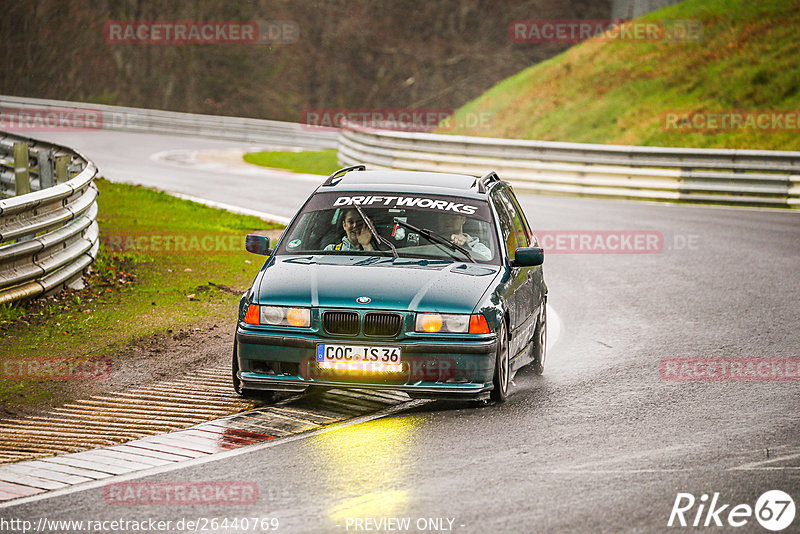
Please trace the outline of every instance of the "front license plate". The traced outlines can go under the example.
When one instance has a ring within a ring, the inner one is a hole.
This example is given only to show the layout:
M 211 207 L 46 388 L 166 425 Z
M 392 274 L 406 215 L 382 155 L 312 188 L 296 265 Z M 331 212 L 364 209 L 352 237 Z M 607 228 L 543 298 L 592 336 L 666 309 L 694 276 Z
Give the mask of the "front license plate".
M 319 362 L 356 362 L 366 364 L 399 364 L 401 361 L 401 352 L 399 347 L 389 347 L 354 345 L 322 344 L 317 344 L 316 360 Z

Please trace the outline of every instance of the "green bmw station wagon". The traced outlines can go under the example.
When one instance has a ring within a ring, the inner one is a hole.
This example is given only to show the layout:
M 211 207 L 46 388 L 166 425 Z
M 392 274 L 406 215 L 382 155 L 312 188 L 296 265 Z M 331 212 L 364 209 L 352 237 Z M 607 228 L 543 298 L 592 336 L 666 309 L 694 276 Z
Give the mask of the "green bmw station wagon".
M 402 171 L 368 171 L 361 165 L 338 170 L 314 191 L 290 223 L 273 250 L 267 236 L 247 235 L 247 251 L 269 256 L 240 303 L 233 355 L 233 385 L 241 395 L 302 391 L 313 386 L 393 389 L 405 391 L 409 396 L 505 401 L 513 374 L 527 364 L 538 374 L 544 370 L 547 290 L 542 273 L 543 253 L 510 186 L 492 172 L 480 178 L 466 175 Z

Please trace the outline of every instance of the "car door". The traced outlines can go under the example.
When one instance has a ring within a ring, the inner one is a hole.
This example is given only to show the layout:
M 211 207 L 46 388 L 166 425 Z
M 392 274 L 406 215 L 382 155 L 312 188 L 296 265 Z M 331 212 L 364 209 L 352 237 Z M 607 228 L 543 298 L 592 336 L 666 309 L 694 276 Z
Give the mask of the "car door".
M 542 266 L 537 266 L 528 269 L 531 275 L 532 287 L 532 306 L 530 313 L 535 314 L 539 313 L 539 307 L 545 304 L 544 299 L 547 292 L 543 277 L 543 270 Z M 528 220 L 517 199 L 513 191 L 510 187 L 507 192 L 511 202 L 515 207 L 521 229 L 524 234 L 527 244 L 524 246 L 539 247 L 539 243 L 532 230 Z M 515 228 L 517 223 L 515 221 Z
M 528 280 L 527 272 L 518 266 L 509 265 L 509 276 L 503 296 L 507 304 L 509 319 L 509 349 L 511 358 L 515 357 L 525 345 L 524 338 L 519 335 L 521 325 L 524 326 L 526 317 L 524 301 L 526 297 L 526 292 L 523 288 Z M 513 263 L 518 246 L 517 236 L 512 217 L 507 208 L 507 201 L 502 198 L 502 191 L 498 190 L 489 196 L 497 214 L 503 243 L 508 255 L 509 261 Z M 512 363 L 512 368 L 516 367 L 516 363 Z

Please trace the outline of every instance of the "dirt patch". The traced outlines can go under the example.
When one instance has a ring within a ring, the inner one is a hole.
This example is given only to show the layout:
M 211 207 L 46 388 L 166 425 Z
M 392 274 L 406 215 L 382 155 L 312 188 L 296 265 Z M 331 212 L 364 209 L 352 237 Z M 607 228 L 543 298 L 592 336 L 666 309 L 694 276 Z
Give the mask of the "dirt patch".
M 199 369 L 230 365 L 232 354 L 236 312 L 234 308 L 229 319 L 222 321 L 206 320 L 190 327 L 144 337 L 126 345 L 111 356 L 111 372 L 107 377 L 93 380 L 54 380 L 47 383 L 46 388 L 52 396 L 49 401 L 0 406 L 0 418 L 18 418 L 44 414 L 53 408 L 79 399 L 102 393 L 124 391 L 131 388 L 147 386 L 168 378 L 175 378 Z
M 168 378 L 173 378 L 204 367 L 217 367 L 223 363 L 230 363 L 233 347 L 235 322 L 235 311 L 225 323 L 207 321 L 206 323 L 175 331 L 169 330 L 164 334 L 158 334 L 139 339 L 124 348 L 115 358 L 117 368 L 112 371 L 110 381 L 105 385 L 104 390 L 121 390 L 130 387 L 137 387 Z

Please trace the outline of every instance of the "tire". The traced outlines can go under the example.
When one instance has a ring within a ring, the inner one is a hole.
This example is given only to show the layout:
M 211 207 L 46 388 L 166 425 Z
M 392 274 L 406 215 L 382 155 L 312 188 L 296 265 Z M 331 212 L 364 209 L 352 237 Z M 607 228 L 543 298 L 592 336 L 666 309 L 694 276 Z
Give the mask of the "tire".
M 505 323 L 501 322 L 497 332 L 497 348 L 495 366 L 493 381 L 493 388 L 490 393 L 491 400 L 498 403 L 502 403 L 507 399 L 510 381 L 510 366 L 508 346 L 508 338 L 506 332 Z
M 234 344 L 232 363 L 232 382 L 233 388 L 237 394 L 244 398 L 262 400 L 260 401 L 269 402 L 275 399 L 275 392 L 271 391 L 262 391 L 246 389 L 242 388 L 241 381 L 238 376 L 239 368 L 236 345 Z
M 534 333 L 534 345 L 533 349 L 534 357 L 531 364 L 531 368 L 534 374 L 539 375 L 543 374 L 546 355 L 546 338 L 547 334 L 546 303 L 546 299 L 542 304 L 542 311 Z
M 236 393 L 241 396 L 245 396 L 244 391 L 241 386 L 241 382 L 238 376 L 239 368 L 237 351 L 236 344 L 234 341 L 234 345 L 232 361 L 232 382 L 233 388 Z

